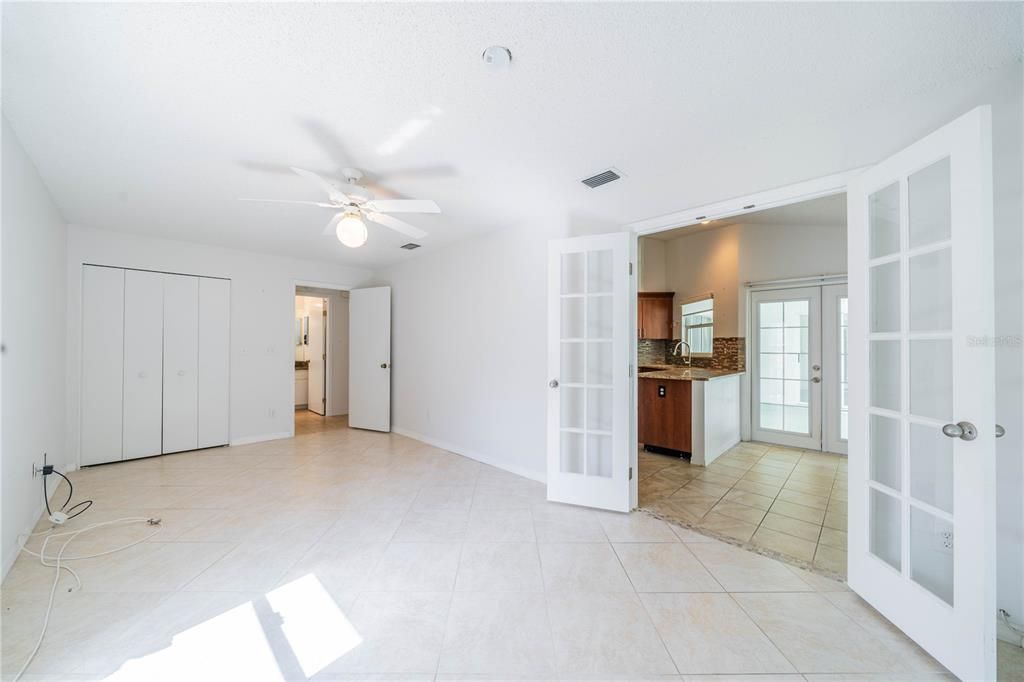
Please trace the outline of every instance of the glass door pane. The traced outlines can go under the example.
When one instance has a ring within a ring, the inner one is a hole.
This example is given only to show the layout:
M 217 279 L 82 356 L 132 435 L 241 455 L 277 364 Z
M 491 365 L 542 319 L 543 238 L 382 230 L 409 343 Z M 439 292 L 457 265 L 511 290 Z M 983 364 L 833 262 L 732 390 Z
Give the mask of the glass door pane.
M 613 304 L 612 249 L 561 253 L 560 328 L 561 359 L 560 406 L 561 451 L 560 472 L 609 478 L 612 474 L 612 425 L 613 421 L 612 382 Z
M 755 292 L 752 297 L 754 331 L 751 335 L 756 373 L 752 380 L 754 439 L 794 446 L 820 449 L 820 337 L 820 286 L 796 289 Z
M 868 549 L 874 556 L 948 605 L 953 605 L 953 441 L 941 434 L 944 423 L 954 422 L 952 279 L 952 251 L 950 239 L 950 163 L 947 157 L 873 193 L 868 200 L 869 207 L 888 206 L 887 211 L 868 211 L 869 233 L 875 236 L 868 263 L 869 298 L 868 305 L 869 338 L 868 355 L 869 435 L 867 439 L 869 468 Z

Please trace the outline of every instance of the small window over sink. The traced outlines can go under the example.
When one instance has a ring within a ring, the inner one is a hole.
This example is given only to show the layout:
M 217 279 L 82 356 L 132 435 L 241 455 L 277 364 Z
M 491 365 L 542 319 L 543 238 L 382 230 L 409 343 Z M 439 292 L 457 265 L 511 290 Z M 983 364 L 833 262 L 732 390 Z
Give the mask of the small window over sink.
M 683 332 L 682 337 L 690 344 L 691 355 L 698 355 L 711 356 L 713 349 L 713 322 L 714 304 L 713 297 L 707 297 L 682 304 L 681 309 L 681 316 Z

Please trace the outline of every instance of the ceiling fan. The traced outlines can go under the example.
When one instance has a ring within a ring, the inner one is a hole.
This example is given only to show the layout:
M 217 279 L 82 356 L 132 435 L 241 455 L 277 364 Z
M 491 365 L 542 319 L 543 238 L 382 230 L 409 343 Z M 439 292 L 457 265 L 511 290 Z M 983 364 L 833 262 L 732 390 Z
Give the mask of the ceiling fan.
M 375 199 L 372 191 L 358 184 L 363 175 L 358 169 L 346 168 L 342 170 L 347 182 L 340 187 L 330 180 L 314 172 L 294 167 L 290 168 L 296 174 L 311 181 L 327 193 L 328 200 L 323 202 L 281 199 L 263 199 L 241 198 L 242 201 L 303 204 L 333 209 L 338 212 L 325 227 L 324 234 L 334 233 L 342 244 L 351 248 L 361 247 L 367 240 L 368 234 L 365 220 L 384 226 L 415 239 L 420 239 L 427 236 L 427 232 L 388 214 L 393 213 L 440 213 L 440 209 L 434 201 L 417 199 Z

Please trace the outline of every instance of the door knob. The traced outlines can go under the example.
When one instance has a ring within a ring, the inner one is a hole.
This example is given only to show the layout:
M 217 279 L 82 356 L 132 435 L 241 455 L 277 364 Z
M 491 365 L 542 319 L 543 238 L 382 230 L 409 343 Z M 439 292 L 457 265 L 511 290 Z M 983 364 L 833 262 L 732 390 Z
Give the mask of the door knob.
M 977 438 L 977 431 L 975 426 L 969 422 L 964 421 L 954 424 L 945 424 L 942 428 L 942 433 L 949 438 L 959 438 L 966 441 L 971 441 Z
M 821 366 L 816 364 L 812 366 L 812 370 L 815 371 L 819 371 L 821 368 Z
M 811 380 L 811 382 L 815 383 L 819 383 L 821 382 L 821 378 L 819 377 L 812 377 Z
M 386 363 L 381 363 L 380 367 L 384 369 L 386 369 L 388 368 L 388 364 Z
M 559 385 L 559 381 L 558 383 L 557 379 L 553 379 L 549 381 L 549 387 L 553 389 L 558 387 Z
M 178 370 L 177 375 L 180 376 L 184 376 L 185 374 L 185 370 Z
M 996 424 L 995 429 L 995 438 L 1002 438 L 1005 434 L 1005 430 L 1003 426 Z

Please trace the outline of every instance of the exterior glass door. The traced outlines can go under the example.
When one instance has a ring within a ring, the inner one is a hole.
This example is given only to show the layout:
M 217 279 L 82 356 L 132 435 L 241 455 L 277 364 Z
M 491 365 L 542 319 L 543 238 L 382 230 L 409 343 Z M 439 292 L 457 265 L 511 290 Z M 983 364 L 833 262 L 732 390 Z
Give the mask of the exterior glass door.
M 821 449 L 821 286 L 754 292 L 751 297 L 752 311 L 752 354 L 754 371 L 751 380 L 753 439 L 795 447 Z

